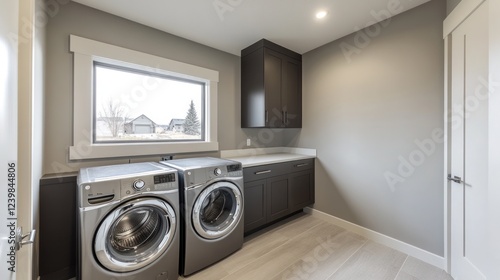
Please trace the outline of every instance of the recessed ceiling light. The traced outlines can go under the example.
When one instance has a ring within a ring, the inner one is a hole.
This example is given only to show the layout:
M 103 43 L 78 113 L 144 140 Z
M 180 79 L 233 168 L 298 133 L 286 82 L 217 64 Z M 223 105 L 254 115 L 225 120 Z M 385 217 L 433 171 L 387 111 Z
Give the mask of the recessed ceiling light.
M 320 11 L 316 13 L 316 17 L 317 19 L 321 19 L 325 17 L 327 14 L 327 12 L 325 11 Z

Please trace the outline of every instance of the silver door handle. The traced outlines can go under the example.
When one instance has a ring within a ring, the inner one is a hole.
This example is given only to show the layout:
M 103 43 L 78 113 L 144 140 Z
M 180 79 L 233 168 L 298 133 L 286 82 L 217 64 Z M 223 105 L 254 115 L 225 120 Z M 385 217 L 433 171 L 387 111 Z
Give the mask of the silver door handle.
M 303 167 L 308 165 L 308 163 L 300 163 L 302 164 L 298 164 L 294 166 L 298 168 L 299 167 Z
M 19 251 L 22 247 L 23 245 L 32 244 L 34 243 L 36 235 L 36 231 L 34 228 L 30 233 L 23 235 L 22 232 L 22 227 L 18 227 L 16 231 L 16 238 L 15 242 L 16 250 Z M 23 240 L 27 237 L 29 237 L 28 240 Z
M 272 171 L 270 170 L 265 170 L 263 171 L 258 171 L 253 174 L 257 175 L 264 174 L 266 173 L 270 173 Z
M 473 186 L 469 184 L 462 180 L 462 178 L 458 176 L 453 176 L 453 178 L 451 174 L 448 174 L 447 180 L 452 181 L 459 184 L 463 184 L 462 183 L 467 186 L 471 187 Z
M 454 176 L 452 177 L 451 173 L 450 175 L 449 173 L 447 178 L 449 181 L 453 181 L 453 182 L 461 184 L 463 182 L 461 178 L 462 177 Z

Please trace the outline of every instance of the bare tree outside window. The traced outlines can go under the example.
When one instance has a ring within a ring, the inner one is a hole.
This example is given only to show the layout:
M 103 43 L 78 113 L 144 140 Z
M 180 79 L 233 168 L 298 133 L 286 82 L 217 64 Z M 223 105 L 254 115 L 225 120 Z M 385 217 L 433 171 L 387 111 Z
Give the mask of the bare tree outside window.
M 123 133 L 124 125 L 127 119 L 127 114 L 123 106 L 118 102 L 114 102 L 111 98 L 102 106 L 102 110 L 99 114 L 101 119 L 105 124 L 111 133 L 113 137 L 117 137 L 121 131 Z
M 192 135 L 200 135 L 200 122 L 198 118 L 197 114 L 193 100 L 191 100 L 189 108 L 183 125 L 184 131 L 185 134 Z

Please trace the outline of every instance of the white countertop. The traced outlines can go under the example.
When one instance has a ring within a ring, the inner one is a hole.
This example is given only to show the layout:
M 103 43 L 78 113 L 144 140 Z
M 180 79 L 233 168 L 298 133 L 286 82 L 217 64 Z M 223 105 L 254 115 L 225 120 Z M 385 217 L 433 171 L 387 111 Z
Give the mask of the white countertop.
M 231 150 L 221 151 L 221 158 L 224 158 L 241 162 L 243 167 L 249 167 L 270 164 L 279 163 L 298 160 L 314 158 L 316 157 L 316 150 L 314 149 L 293 148 L 283 147 L 279 147 L 277 148 L 247 149 L 237 150 Z

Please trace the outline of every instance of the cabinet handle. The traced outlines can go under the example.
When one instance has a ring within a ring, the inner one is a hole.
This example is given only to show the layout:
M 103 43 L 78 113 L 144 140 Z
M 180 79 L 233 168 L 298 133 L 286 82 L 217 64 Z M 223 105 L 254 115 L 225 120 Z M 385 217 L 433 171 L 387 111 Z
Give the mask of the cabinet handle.
M 302 164 L 298 164 L 293 167 L 298 167 L 296 168 L 300 167 L 303 167 L 308 165 L 308 163 L 300 163 Z
M 271 173 L 271 170 L 265 170 L 261 171 L 258 171 L 253 174 L 257 175 L 269 173 Z
M 269 111 L 265 110 L 265 121 L 267 124 L 269 120 L 268 117 L 268 112 Z

